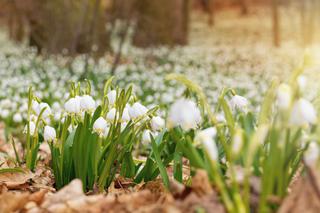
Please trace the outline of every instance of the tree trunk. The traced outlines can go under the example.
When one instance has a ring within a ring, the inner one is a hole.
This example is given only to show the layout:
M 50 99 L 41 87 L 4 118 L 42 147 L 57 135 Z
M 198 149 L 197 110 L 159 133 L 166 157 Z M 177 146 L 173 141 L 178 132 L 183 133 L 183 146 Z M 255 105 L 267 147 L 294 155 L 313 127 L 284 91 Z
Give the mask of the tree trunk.
M 272 11 L 273 29 L 273 42 L 274 46 L 279 47 L 280 45 L 280 37 L 279 14 L 278 0 L 272 0 Z
M 189 0 L 163 0 L 159 1 L 155 0 L 138 0 L 135 5 L 135 9 L 137 16 L 137 25 L 136 32 L 134 38 L 134 44 L 138 46 L 147 47 L 145 46 L 161 45 L 165 44 L 168 45 L 172 45 L 179 44 L 183 45 L 187 43 L 188 28 L 189 20 Z

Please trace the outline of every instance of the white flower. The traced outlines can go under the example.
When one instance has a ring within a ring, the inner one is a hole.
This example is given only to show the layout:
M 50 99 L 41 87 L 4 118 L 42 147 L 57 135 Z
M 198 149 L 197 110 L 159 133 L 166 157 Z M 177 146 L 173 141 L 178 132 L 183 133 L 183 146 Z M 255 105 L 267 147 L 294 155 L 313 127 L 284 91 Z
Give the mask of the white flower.
M 93 131 L 99 134 L 100 135 L 104 134 L 107 127 L 108 127 L 108 123 L 107 122 L 103 117 L 100 117 L 94 122 L 93 127 Z
M 315 110 L 312 104 L 308 101 L 302 98 L 301 98 L 295 102 L 293 106 L 290 119 L 290 123 L 293 125 L 302 126 L 316 123 L 317 119 L 316 111 Z
M 34 122 L 30 121 L 29 124 L 28 124 L 26 125 L 24 129 L 24 133 L 27 134 L 28 130 L 28 125 L 29 125 L 29 131 L 31 132 L 29 132 L 32 137 L 35 133 L 35 130 L 36 126 Z
M 39 114 L 36 114 L 39 116 L 40 112 L 45 108 L 44 113 L 43 111 L 42 117 L 45 118 L 49 117 L 51 114 L 51 110 L 50 106 L 46 103 L 43 102 L 39 104 L 38 109 L 39 107 L 38 113 L 39 111 Z
M 194 140 L 195 140 L 196 143 L 202 143 L 205 139 L 206 141 L 209 137 L 209 139 L 213 139 L 216 135 L 217 131 L 215 127 L 210 127 L 208 128 L 197 132 L 197 133 Z
M 23 120 L 22 115 L 20 113 L 16 113 L 15 115 L 14 113 L 13 120 L 14 122 L 19 123 Z
M 110 105 L 114 105 L 116 101 L 116 90 L 110 90 L 112 91 L 108 92 L 107 97 Z
M 69 113 L 76 113 L 74 114 L 80 113 L 80 99 L 76 97 L 75 98 L 71 98 L 66 102 L 64 106 L 65 110 Z
M 54 128 L 49 126 L 45 126 L 44 131 L 44 140 L 48 142 L 51 142 L 55 140 L 56 138 L 56 132 Z
M 156 116 L 151 119 L 151 123 L 150 124 L 153 131 L 158 131 L 162 129 L 164 127 L 165 123 L 164 118 L 163 120 L 160 116 Z
M 121 132 L 126 128 L 128 123 L 126 122 L 122 122 L 121 125 Z
M 310 166 L 314 166 L 316 163 L 319 157 L 320 152 L 318 144 L 314 141 L 313 141 L 309 144 L 308 148 L 304 154 L 304 161 L 306 164 L 306 165 Z
M 218 153 L 217 148 L 215 143 L 214 138 L 216 135 L 217 131 L 215 127 L 211 127 L 197 132 L 197 133 L 195 137 L 195 142 L 197 143 L 201 143 L 204 147 L 208 155 L 213 162 L 216 162 L 218 159 Z
M 94 111 L 94 110 L 96 106 L 96 104 L 94 100 L 91 96 L 87 95 L 85 95 L 81 97 L 80 102 L 80 109 L 84 111 L 90 111 L 90 112 Z
M 9 116 L 10 112 L 9 110 L 5 109 L 1 111 L 1 117 L 3 118 L 7 118 Z
M 130 117 L 128 108 L 126 106 L 123 111 L 121 120 L 122 122 L 126 122 L 130 121 Z
M 141 104 L 137 102 L 135 103 L 130 107 L 129 112 L 131 118 L 134 119 L 138 117 L 142 116 L 147 113 L 148 109 L 144 106 Z
M 107 114 L 106 116 L 107 120 L 112 121 L 115 119 L 116 115 L 116 109 L 114 108 L 112 108 Z
M 31 107 L 34 112 L 35 112 L 38 116 L 40 112 L 39 109 L 39 103 L 37 101 L 33 100 L 32 99 L 32 103 Z
M 153 135 L 151 131 L 149 130 L 145 130 L 143 133 L 142 137 L 142 141 L 140 141 L 144 144 L 149 144 L 151 141 L 151 135 Z
M 292 91 L 290 86 L 286 84 L 281 84 L 278 89 L 277 92 L 277 104 L 279 107 L 279 108 L 284 110 L 289 108 L 291 103 L 292 97 Z
M 169 128 L 179 126 L 186 131 L 190 129 L 195 129 L 197 126 L 201 121 L 201 116 L 200 111 L 194 102 L 189 100 L 184 99 L 180 99 L 175 102 L 171 107 L 169 111 L 168 122 L 168 126 Z
M 239 110 L 243 112 L 247 112 L 248 104 L 249 103 L 247 99 L 245 97 L 237 95 L 234 95 L 231 100 L 230 103 L 233 110 Z
M 304 91 L 306 87 L 307 83 L 307 79 L 304 75 L 300 75 L 297 79 L 297 81 L 299 88 L 300 91 Z
M 110 127 L 108 126 L 104 129 L 103 136 L 103 137 L 107 137 L 109 133 L 110 129 Z

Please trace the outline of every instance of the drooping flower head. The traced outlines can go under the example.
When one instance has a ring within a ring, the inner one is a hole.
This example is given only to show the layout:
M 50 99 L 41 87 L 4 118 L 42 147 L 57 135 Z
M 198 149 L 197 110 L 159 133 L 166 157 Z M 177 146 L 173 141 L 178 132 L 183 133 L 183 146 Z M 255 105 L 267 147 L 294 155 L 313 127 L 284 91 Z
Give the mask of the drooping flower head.
M 201 120 L 201 116 L 200 111 L 197 106 L 193 101 L 185 99 L 179 99 L 172 105 L 169 112 L 168 121 L 168 127 L 170 128 L 179 126 L 186 131 L 192 129 L 194 129 L 200 124 Z

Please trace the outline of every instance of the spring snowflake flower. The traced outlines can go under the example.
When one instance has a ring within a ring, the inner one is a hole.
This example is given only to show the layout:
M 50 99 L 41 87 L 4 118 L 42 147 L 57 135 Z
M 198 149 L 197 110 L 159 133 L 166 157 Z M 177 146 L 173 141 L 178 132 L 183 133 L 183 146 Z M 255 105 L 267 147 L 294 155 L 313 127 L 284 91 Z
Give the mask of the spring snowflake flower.
M 292 125 L 303 126 L 316 123 L 317 119 L 316 111 L 315 110 L 312 104 L 308 101 L 302 98 L 301 98 L 295 102 L 292 109 L 290 120 L 290 122 Z
M 156 116 L 151 119 L 151 123 L 150 124 L 153 131 L 159 131 L 164 128 L 165 123 L 164 119 L 160 118 L 162 117 Z
M 306 165 L 310 166 L 314 166 L 319 158 L 319 156 L 320 152 L 318 144 L 314 141 L 313 141 L 309 144 L 308 148 L 304 154 L 304 161 L 306 164 Z
M 171 107 L 169 111 L 168 122 L 168 126 L 169 128 L 179 126 L 186 131 L 191 129 L 195 129 L 197 126 L 201 121 L 201 116 L 200 111 L 194 102 L 189 100 L 184 99 L 180 99 L 175 102 Z
M 103 117 L 100 117 L 94 122 L 93 127 L 93 131 L 100 135 L 103 135 L 108 127 L 108 123 L 107 122 Z
M 31 136 L 34 136 L 35 132 L 36 124 L 34 122 L 30 121 L 29 123 L 29 131 L 31 132 L 29 132 Z M 27 124 L 24 129 L 24 133 L 27 134 L 28 130 L 28 125 L 27 127 L 28 124 Z
M 299 88 L 300 91 L 304 91 L 306 87 L 307 83 L 307 79 L 304 75 L 300 75 L 297 79 L 297 81 Z
M 142 140 L 141 142 L 146 145 L 147 143 L 148 145 L 151 141 L 151 136 L 153 137 L 155 136 L 154 133 L 153 133 L 149 130 L 148 129 L 144 131 L 142 135 Z
M 114 108 L 112 108 L 107 114 L 106 116 L 107 120 L 112 121 L 115 119 L 116 115 L 116 109 Z
M 87 95 L 85 95 L 81 97 L 80 102 L 80 109 L 84 111 L 90 111 L 90 112 L 94 111 L 94 110 L 96 106 L 96 104 L 94 100 L 91 96 Z
M 124 122 L 129 122 L 130 121 L 130 117 L 128 108 L 126 106 L 123 111 L 121 121 Z
M 110 126 L 108 126 L 104 129 L 103 136 L 103 137 L 107 137 L 109 133 L 110 129 Z
M 54 128 L 49 126 L 45 126 L 44 131 L 44 140 L 48 142 L 51 142 L 55 140 L 56 138 L 56 132 Z
M 1 117 L 3 118 L 7 118 L 9 116 L 10 112 L 9 110 L 5 109 L 1 111 Z
M 137 102 L 135 103 L 131 106 L 129 110 L 130 116 L 133 120 L 134 119 L 138 117 L 142 116 L 147 113 L 148 109 L 144 106 L 141 104 Z
M 51 114 L 51 109 L 49 105 L 47 103 L 41 102 L 38 106 L 38 110 L 37 115 L 39 115 L 41 111 L 45 108 L 45 109 L 42 115 L 43 118 L 48 118 Z
M 15 115 L 14 113 L 13 120 L 15 123 L 19 123 L 22 122 L 23 119 L 21 114 L 20 113 L 16 113 Z
M 218 159 L 218 151 L 215 143 L 214 138 L 215 137 L 217 132 L 216 128 L 212 127 L 211 127 L 204 130 L 200 131 L 196 134 L 195 141 L 197 143 L 201 143 L 204 147 L 207 153 L 211 160 L 211 161 L 216 162 Z
M 75 98 L 71 98 L 65 103 L 64 107 L 65 109 L 68 113 L 72 113 L 76 114 L 80 113 L 81 108 L 80 107 L 80 98 L 78 97 L 73 97 Z
M 233 110 L 239 110 L 246 113 L 248 109 L 249 102 L 248 101 L 245 97 L 237 95 L 234 95 L 231 100 L 230 103 Z
M 108 92 L 107 97 L 110 105 L 114 105 L 116 101 L 116 90 L 110 90 L 112 91 Z
M 277 104 L 279 107 L 279 108 L 284 110 L 289 108 L 291 103 L 292 97 L 292 91 L 290 86 L 286 84 L 281 84 L 278 89 L 277 92 Z

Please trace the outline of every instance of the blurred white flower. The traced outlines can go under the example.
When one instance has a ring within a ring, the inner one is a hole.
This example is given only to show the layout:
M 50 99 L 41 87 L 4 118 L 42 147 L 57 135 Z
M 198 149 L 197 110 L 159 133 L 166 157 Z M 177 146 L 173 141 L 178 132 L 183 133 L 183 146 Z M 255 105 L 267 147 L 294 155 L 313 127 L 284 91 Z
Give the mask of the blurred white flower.
M 194 102 L 189 100 L 183 99 L 179 99 L 172 105 L 169 111 L 168 122 L 168 127 L 170 128 L 178 126 L 182 126 L 180 127 L 185 130 L 195 129 L 197 126 L 201 121 L 201 116 L 200 111 Z
M 96 106 L 96 104 L 94 100 L 91 96 L 87 95 L 85 95 L 81 97 L 80 102 L 80 109 L 84 111 L 88 111 L 90 112 L 94 111 L 94 110 Z
M 231 106 L 233 110 L 239 110 L 243 112 L 247 112 L 248 108 L 249 101 L 248 103 L 248 101 L 245 97 L 237 95 L 234 95 L 231 100 L 230 103 Z
M 195 139 L 196 144 L 197 143 L 201 143 L 204 147 L 207 153 L 211 160 L 211 161 L 216 162 L 218 159 L 218 151 L 215 143 L 214 138 L 217 132 L 216 128 L 212 127 L 211 127 L 204 130 L 197 132 Z
M 121 120 L 122 122 L 126 122 L 130 121 L 130 117 L 128 108 L 126 106 L 123 111 Z
M 48 142 L 51 142 L 55 140 L 56 138 L 56 132 L 54 128 L 49 126 L 45 126 L 44 131 L 44 140 Z
M 144 106 L 141 104 L 137 102 L 133 104 L 129 109 L 129 113 L 131 118 L 134 119 L 138 117 L 142 116 L 147 113 L 148 109 Z
M 148 145 L 151 141 L 151 134 L 153 137 L 153 133 L 149 130 L 147 129 L 146 131 L 145 129 L 142 135 L 142 140 L 141 142 L 146 145 L 147 143 Z
M 31 132 L 29 132 L 31 136 L 34 136 L 35 132 L 35 130 L 36 126 L 34 122 L 30 121 L 29 124 L 28 124 L 26 125 L 24 129 L 24 133 L 27 134 L 28 130 L 28 125 L 29 125 L 29 131 Z
M 6 118 L 9 116 L 10 112 L 10 111 L 6 109 L 2 109 L 4 110 L 1 110 L 1 117 L 5 119 Z
M 108 92 L 107 97 L 110 105 L 114 105 L 116 101 L 116 90 L 110 90 L 112 91 Z
M 316 141 L 311 141 L 307 149 L 304 154 L 304 162 L 309 166 L 314 166 L 319 158 L 320 150 L 319 151 L 319 146 Z
M 69 113 L 76 113 L 74 114 L 80 113 L 80 99 L 76 97 L 75 98 L 71 98 L 66 102 L 64 106 L 65 110 Z
M 49 105 L 47 103 L 41 102 L 38 107 L 39 108 L 38 112 L 40 113 L 45 107 L 44 113 L 43 111 L 42 117 L 45 118 L 49 117 L 51 114 L 51 109 Z M 40 115 L 38 114 L 37 114 L 38 116 Z
M 16 113 L 15 115 L 14 113 L 13 120 L 15 123 L 19 123 L 22 122 L 23 119 L 21 114 L 20 113 Z
M 117 109 L 113 108 L 107 113 L 106 117 L 108 121 L 113 121 L 115 119 L 116 115 L 116 110 Z
M 284 110 L 289 108 L 291 103 L 292 97 L 292 91 L 290 86 L 286 84 L 281 84 L 278 89 L 277 92 L 277 104 L 279 107 L 279 108 Z
M 302 126 L 316 123 L 317 119 L 316 111 L 315 110 L 312 104 L 308 101 L 302 98 L 301 98 L 295 102 L 293 106 L 290 119 L 290 123 L 293 125 Z
M 306 87 L 307 83 L 307 79 L 304 75 L 300 75 L 297 79 L 297 81 L 299 88 L 300 91 L 304 91 Z
M 158 131 L 162 130 L 165 124 L 164 118 L 163 120 L 160 116 L 155 116 L 151 119 L 151 123 L 150 124 L 153 131 Z

